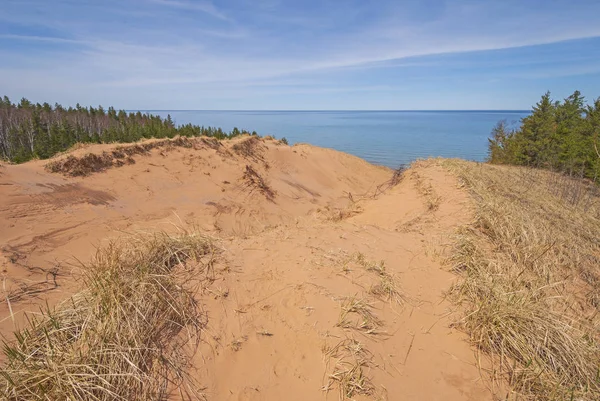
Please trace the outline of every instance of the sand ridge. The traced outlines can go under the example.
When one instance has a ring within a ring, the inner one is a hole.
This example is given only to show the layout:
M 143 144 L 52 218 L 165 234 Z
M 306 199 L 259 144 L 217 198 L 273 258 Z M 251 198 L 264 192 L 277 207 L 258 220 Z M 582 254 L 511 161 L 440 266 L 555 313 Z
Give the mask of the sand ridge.
M 286 146 L 272 140 L 243 137 L 214 146 L 193 139 L 186 146 L 155 146 L 130 156 L 134 160 L 82 176 L 48 172 L 43 161 L 1 167 L 0 174 L 1 267 L 3 282 L 0 331 L 5 335 L 22 322 L 23 312 L 65 298 L 77 288 L 77 260 L 88 260 L 98 246 L 125 232 L 171 230 L 176 225 L 191 226 L 217 237 L 224 250 L 224 266 L 214 283 L 199 298 L 209 318 L 202 343 L 194 358 L 194 371 L 209 400 L 337 399 L 347 395 L 354 399 L 425 400 L 492 400 L 465 335 L 451 328 L 453 308 L 442 296 L 457 278 L 441 265 L 449 237 L 456 227 L 471 221 L 470 200 L 454 178 L 435 162 L 419 162 L 403 173 L 400 181 L 383 192 L 377 190 L 394 176 L 392 171 L 336 151 L 306 145 Z M 114 145 L 94 145 L 59 157 L 77 157 L 114 151 Z

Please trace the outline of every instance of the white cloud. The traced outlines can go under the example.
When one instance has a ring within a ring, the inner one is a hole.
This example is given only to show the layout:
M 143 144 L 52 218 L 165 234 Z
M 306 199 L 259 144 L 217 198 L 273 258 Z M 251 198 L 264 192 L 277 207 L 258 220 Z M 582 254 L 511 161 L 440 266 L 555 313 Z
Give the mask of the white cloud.
M 595 20 L 600 10 L 600 3 L 591 2 L 579 5 L 558 1 L 541 9 L 513 0 L 501 2 L 473 1 L 438 3 L 439 7 L 431 9 L 417 1 L 405 2 L 382 1 L 375 4 L 336 2 L 318 3 L 318 8 L 298 10 L 298 2 L 291 8 L 282 1 L 264 0 L 261 4 L 236 0 L 227 8 L 208 1 L 176 0 L 147 0 L 109 1 L 102 7 L 85 2 L 32 0 L 25 4 L 9 0 L 8 13 L 0 18 L 12 27 L 0 32 L 0 57 L 5 60 L 0 80 L 0 86 L 17 88 L 19 83 L 30 79 L 40 85 L 44 76 L 59 92 L 62 84 L 75 94 L 77 88 L 102 87 L 118 96 L 133 91 L 162 91 L 172 85 L 183 91 L 201 88 L 208 91 L 186 94 L 186 98 L 216 96 L 216 87 L 241 88 L 262 88 L 263 93 L 310 93 L 348 91 L 352 89 L 329 81 L 352 69 L 358 75 L 383 66 L 396 69 L 432 63 L 410 57 L 511 48 L 600 36 L 600 27 Z M 265 85 L 268 80 L 275 83 L 312 77 L 305 87 Z M 372 90 L 387 90 L 384 82 L 357 82 L 356 87 Z M 54 45 L 44 51 L 28 52 L 27 42 Z M 593 71 L 596 64 L 572 69 L 565 67 L 560 71 Z M 201 21 L 194 17 L 196 11 L 206 16 Z
M 212 2 L 202 1 L 191 1 L 169 0 L 150 0 L 150 2 L 161 5 L 165 6 L 178 8 L 187 10 L 198 11 L 208 14 L 212 16 L 226 21 L 230 21 L 231 19 L 218 9 Z

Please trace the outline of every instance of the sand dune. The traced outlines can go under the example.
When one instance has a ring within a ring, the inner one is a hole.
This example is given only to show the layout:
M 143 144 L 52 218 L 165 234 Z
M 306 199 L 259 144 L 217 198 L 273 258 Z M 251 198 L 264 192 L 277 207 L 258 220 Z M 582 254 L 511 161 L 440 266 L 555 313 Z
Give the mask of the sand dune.
M 23 313 L 65 298 L 78 289 L 78 261 L 88 261 L 97 247 L 118 236 L 137 231 L 176 230 L 176 226 L 191 227 L 214 236 L 224 251 L 222 265 L 216 280 L 199 298 L 209 316 L 202 343 L 194 358 L 194 372 L 209 400 L 288 400 L 339 399 L 341 389 L 356 399 L 423 400 L 492 400 L 492 394 L 481 377 L 474 352 L 465 335 L 451 328 L 453 307 L 442 296 L 456 278 L 441 265 L 454 228 L 471 220 L 470 200 L 451 175 L 435 163 L 419 162 L 394 179 L 394 172 L 340 152 L 306 145 L 287 146 L 271 140 L 246 137 L 221 143 L 200 139 L 146 142 L 144 146 L 96 145 L 78 149 L 51 161 L 40 161 L 0 167 L 0 236 L 3 285 L 0 332 L 6 335 L 23 322 Z

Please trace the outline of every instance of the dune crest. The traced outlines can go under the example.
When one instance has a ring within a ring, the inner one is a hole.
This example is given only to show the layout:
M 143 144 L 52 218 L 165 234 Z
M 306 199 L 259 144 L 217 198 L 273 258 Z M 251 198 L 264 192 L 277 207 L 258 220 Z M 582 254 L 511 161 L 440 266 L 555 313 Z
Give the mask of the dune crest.
M 208 315 L 200 346 L 193 359 L 193 374 L 209 400 L 305 400 L 309 399 L 404 400 L 492 400 L 492 393 L 481 378 L 473 348 L 468 345 L 466 336 L 451 327 L 453 308 L 443 295 L 457 278 L 440 265 L 453 230 L 471 219 L 470 198 L 457 184 L 456 178 L 434 162 L 418 162 L 406 171 L 397 173 L 343 153 L 302 144 L 291 147 L 274 140 L 245 137 L 219 142 L 201 138 L 151 141 L 129 146 L 95 145 L 75 150 L 50 160 L 3 166 L 0 171 L 0 221 L 4 222 L 0 263 L 4 278 L 1 332 L 6 335 L 23 323 L 23 314 L 48 301 L 52 305 L 79 290 L 78 260 L 84 262 L 109 240 L 133 232 L 175 231 L 176 225 L 194 229 L 214 237 L 223 251 L 216 277 L 196 296 Z

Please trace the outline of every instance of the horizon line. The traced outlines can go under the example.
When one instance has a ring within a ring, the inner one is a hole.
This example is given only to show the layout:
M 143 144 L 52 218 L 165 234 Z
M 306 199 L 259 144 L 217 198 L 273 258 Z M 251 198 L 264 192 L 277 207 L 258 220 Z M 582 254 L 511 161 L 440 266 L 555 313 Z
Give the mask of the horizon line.
M 206 112 L 520 112 L 531 112 L 531 110 L 519 109 L 400 109 L 396 110 L 392 109 L 333 109 L 329 110 L 307 109 L 157 109 L 135 108 L 130 109 L 126 108 L 125 111 L 140 111 L 155 112 L 159 111 L 188 112 L 197 111 Z

